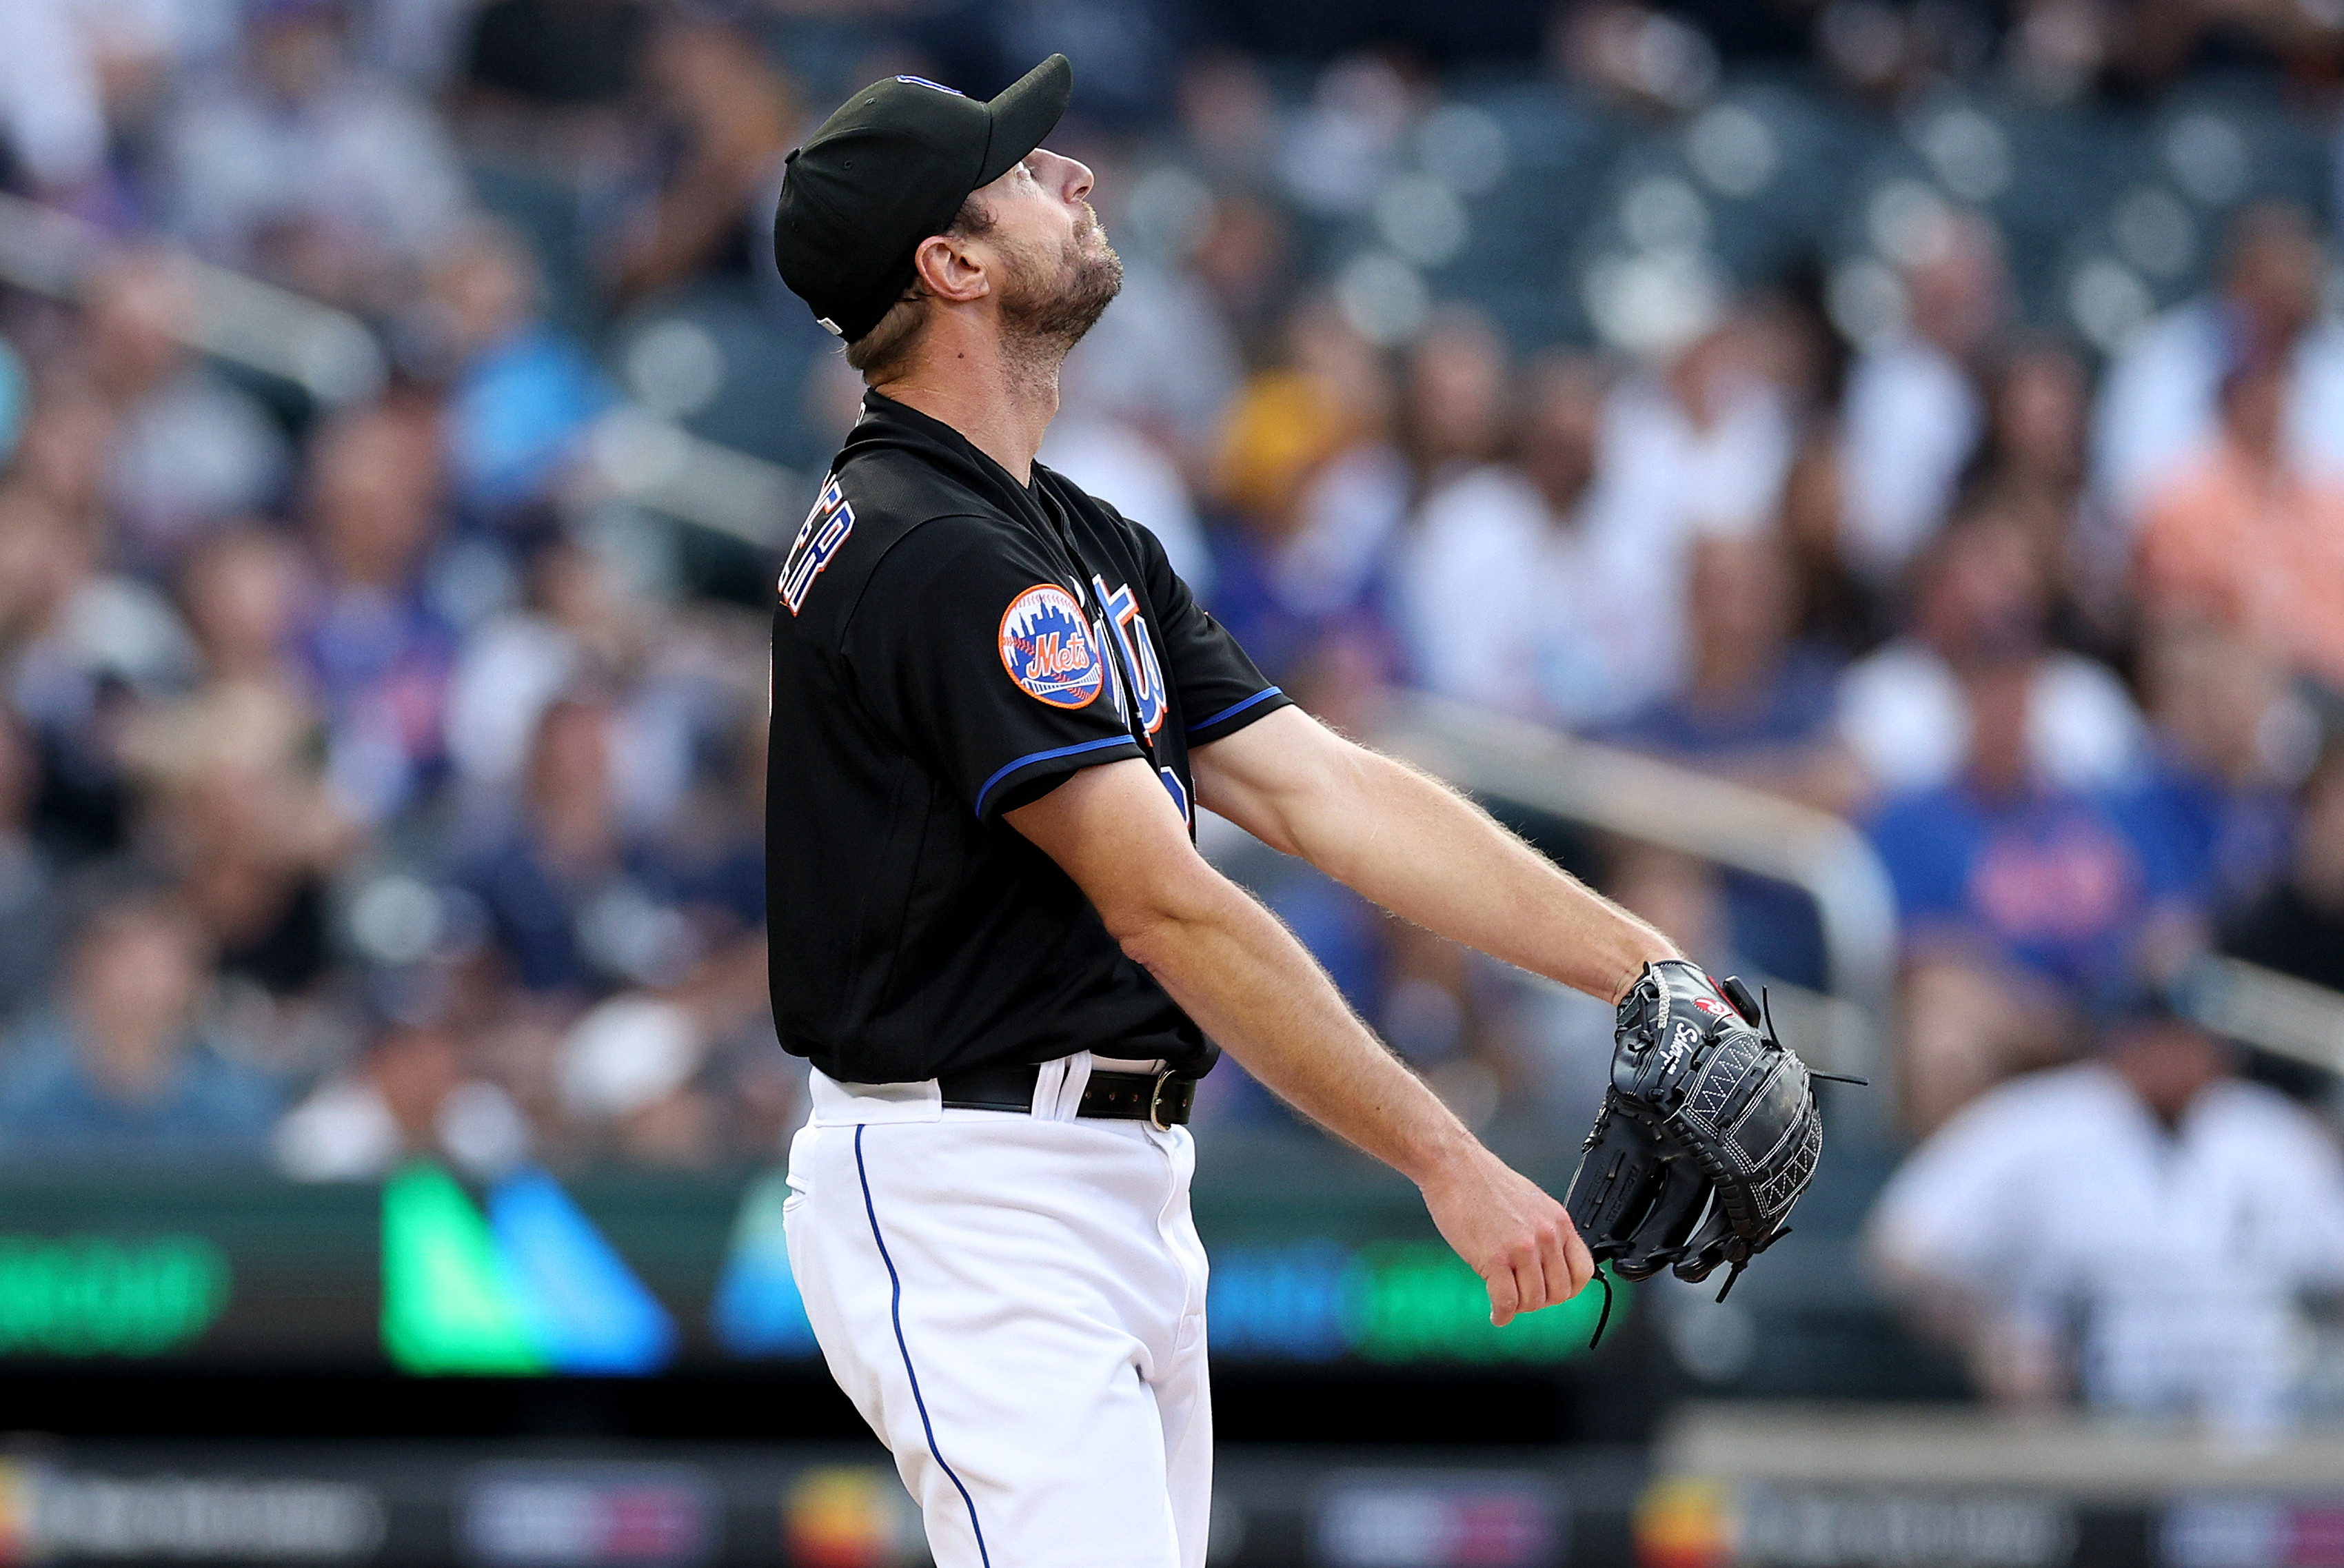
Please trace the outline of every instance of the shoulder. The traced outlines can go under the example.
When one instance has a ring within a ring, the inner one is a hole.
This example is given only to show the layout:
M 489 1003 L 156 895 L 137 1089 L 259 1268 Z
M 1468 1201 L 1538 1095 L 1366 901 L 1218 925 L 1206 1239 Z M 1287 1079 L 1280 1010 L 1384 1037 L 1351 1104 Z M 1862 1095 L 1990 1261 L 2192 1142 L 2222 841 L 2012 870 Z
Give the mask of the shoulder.
M 987 501 L 908 457 L 880 450 L 843 464 L 826 477 L 784 551 L 777 588 L 782 604 L 800 625 L 837 628 L 852 618 L 875 581 L 884 578 L 894 591 L 933 580 L 972 554 L 1005 553 L 1020 536 L 1019 527 Z
M 1976 1158 L 1990 1151 L 2014 1157 L 2027 1157 L 2040 1150 L 2065 1143 L 2114 1121 L 2127 1111 L 2127 1093 L 2107 1067 L 2097 1062 L 2086 1061 L 2021 1075 L 1991 1088 L 1954 1115 L 1930 1142 Z
M 855 508 L 858 516 L 909 528 L 935 518 L 964 514 L 999 516 L 999 506 L 919 451 L 904 445 L 874 442 L 861 447 L 850 445 L 835 460 L 826 482 Z
M 892 526 L 884 538 L 873 541 L 871 558 L 838 604 L 846 637 L 893 636 L 905 629 L 947 621 L 959 626 L 973 617 L 1006 618 L 1042 601 L 1079 620 L 1074 598 L 1061 582 L 1063 572 L 1038 547 L 1028 532 L 1010 519 L 979 514 L 951 514 Z
M 908 520 L 890 518 L 878 538 L 885 542 L 873 562 L 874 576 L 899 587 L 910 582 L 930 582 L 995 562 L 1023 566 L 1041 566 L 1031 536 L 1012 519 L 981 513 L 949 513 Z
M 2196 1110 L 2211 1130 L 2218 1131 L 2227 1142 L 2288 1163 L 2334 1171 L 2339 1158 L 2334 1141 L 2322 1124 L 2309 1112 L 2280 1092 L 2263 1084 L 2233 1078 L 2208 1087 Z

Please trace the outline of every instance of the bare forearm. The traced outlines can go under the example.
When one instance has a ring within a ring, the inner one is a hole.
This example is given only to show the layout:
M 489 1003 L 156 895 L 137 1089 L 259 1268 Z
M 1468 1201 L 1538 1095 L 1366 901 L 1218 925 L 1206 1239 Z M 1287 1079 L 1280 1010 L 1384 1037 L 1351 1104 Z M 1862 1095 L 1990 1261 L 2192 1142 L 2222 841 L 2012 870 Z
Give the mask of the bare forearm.
M 1440 1233 L 1486 1283 L 1494 1323 L 1566 1298 L 1585 1285 L 1595 1265 L 1560 1204 L 1490 1153 L 1365 1029 L 1301 945 L 1270 914 L 1200 859 L 1149 766 L 1135 758 L 1087 769 L 1036 801 L 1012 810 L 1008 819 L 1080 885 L 1126 952 L 1149 970 L 1192 1018 L 1267 1086 L 1328 1130 L 1353 1142 L 1416 1181 Z
M 1197 1023 L 1267 1087 L 1309 1118 L 1420 1183 L 1431 1178 L 1442 1163 L 1478 1147 L 1470 1133 L 1374 1036 L 1349 1009 L 1325 972 L 1278 920 L 1236 887 L 1223 882 L 1179 915 L 1166 915 L 1126 940 L 1125 945 Z
M 1392 759 L 1359 749 L 1339 797 L 1309 804 L 1294 825 L 1296 846 L 1313 863 L 1384 908 L 1443 936 L 1606 1000 L 1617 1000 L 1634 981 L 1646 960 L 1677 955 L 1665 936 L 1562 870 L 1469 800 Z

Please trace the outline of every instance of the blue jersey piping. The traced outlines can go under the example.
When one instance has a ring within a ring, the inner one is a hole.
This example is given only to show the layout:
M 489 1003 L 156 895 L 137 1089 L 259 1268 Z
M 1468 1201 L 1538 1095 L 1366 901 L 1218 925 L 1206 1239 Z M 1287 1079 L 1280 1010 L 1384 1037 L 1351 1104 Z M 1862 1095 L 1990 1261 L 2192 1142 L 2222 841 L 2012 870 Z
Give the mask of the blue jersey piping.
M 984 803 L 995 786 L 1005 778 L 1028 765 L 1118 745 L 1133 745 L 1129 735 L 1126 734 L 1029 754 L 1017 759 L 1001 768 L 986 779 L 977 793 L 975 809 L 976 815 L 982 819 Z
M 1187 727 L 1186 733 L 1192 735 L 1226 720 L 1270 698 L 1283 695 L 1281 688 L 1272 686 L 1196 724 Z

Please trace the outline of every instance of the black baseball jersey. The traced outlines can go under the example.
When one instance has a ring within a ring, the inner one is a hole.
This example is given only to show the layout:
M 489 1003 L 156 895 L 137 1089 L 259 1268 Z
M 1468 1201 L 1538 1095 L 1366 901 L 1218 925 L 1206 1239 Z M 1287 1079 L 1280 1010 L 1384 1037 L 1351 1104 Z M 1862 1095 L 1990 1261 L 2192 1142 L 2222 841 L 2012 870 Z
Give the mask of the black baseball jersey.
M 1158 984 L 1121 951 L 1086 898 L 1056 863 L 1001 819 L 1086 766 L 1146 756 L 1166 782 L 1164 808 L 1193 820 L 1190 751 L 1288 704 L 1223 628 L 1197 605 L 1153 536 L 1038 464 L 1029 490 L 948 426 L 873 392 L 783 566 L 774 627 L 767 844 L 771 990 L 781 1043 L 842 1081 L 906 1082 L 976 1066 L 1046 1061 L 1083 1050 L 1127 1059 L 1163 1058 L 1187 1074 L 1208 1069 L 1213 1049 Z

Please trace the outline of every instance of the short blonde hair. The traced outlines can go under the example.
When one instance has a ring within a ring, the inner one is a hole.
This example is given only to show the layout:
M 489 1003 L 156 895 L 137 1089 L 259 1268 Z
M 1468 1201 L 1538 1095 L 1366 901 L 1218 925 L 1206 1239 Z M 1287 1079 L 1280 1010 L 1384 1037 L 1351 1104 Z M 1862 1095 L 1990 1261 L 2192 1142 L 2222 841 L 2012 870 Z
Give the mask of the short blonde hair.
M 872 329 L 844 347 L 848 367 L 861 373 L 867 383 L 875 383 L 898 371 L 915 347 L 928 318 L 929 297 L 921 289 L 915 274 L 907 293 L 896 301 Z M 976 238 L 990 231 L 994 225 L 989 209 L 972 193 L 942 233 L 955 237 Z

